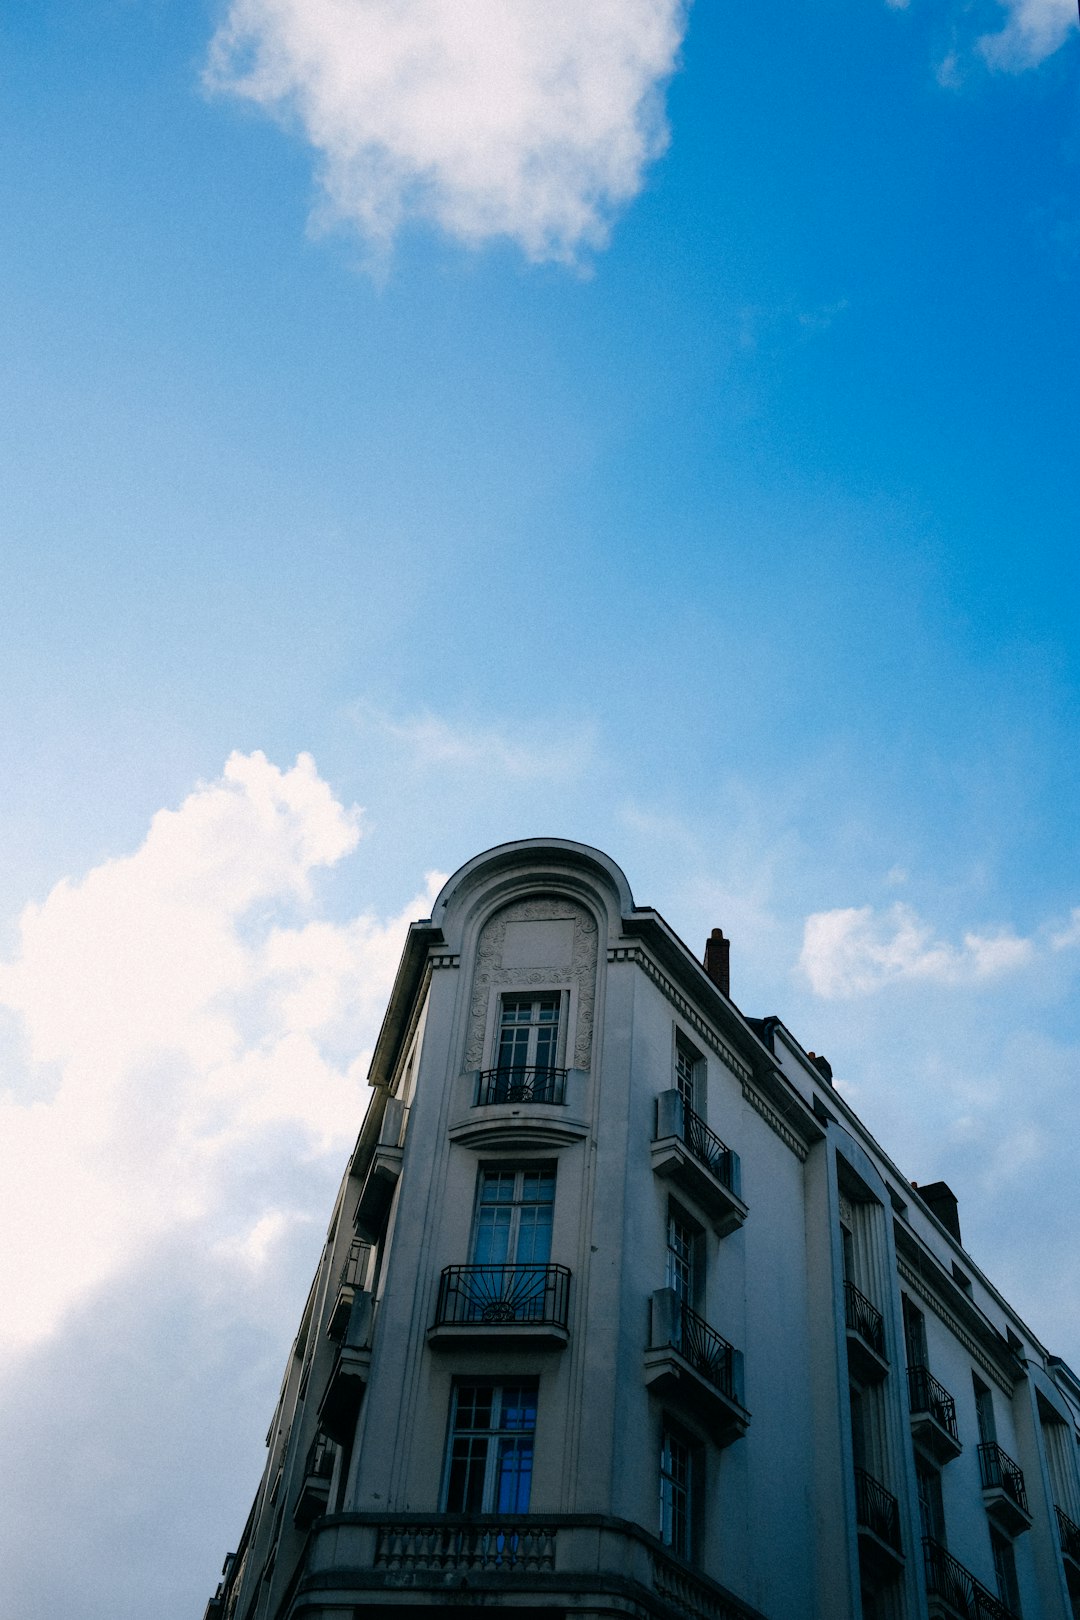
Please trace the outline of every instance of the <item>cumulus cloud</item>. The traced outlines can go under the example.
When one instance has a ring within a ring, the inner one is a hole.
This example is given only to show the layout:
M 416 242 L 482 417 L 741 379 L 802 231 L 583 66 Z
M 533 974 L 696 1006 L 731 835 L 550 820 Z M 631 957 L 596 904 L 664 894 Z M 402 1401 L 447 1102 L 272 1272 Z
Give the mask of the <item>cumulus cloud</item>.
M 1003 0 L 1007 14 L 1005 25 L 999 31 L 982 36 L 978 42 L 978 50 L 991 67 L 1010 72 L 1020 72 L 1038 65 L 1057 50 L 1080 24 L 1075 0 Z
M 1033 942 L 1004 931 L 993 934 L 965 933 L 959 946 L 935 939 L 931 928 L 908 906 L 899 902 L 880 914 L 870 906 L 838 909 L 816 913 L 806 918 L 799 965 L 815 993 L 826 999 L 840 999 L 869 994 L 895 981 L 919 981 L 953 985 L 975 984 L 999 977 L 1026 965 L 1034 955 Z
M 139 850 L 94 868 L 80 881 L 63 881 L 22 915 L 16 955 L 0 967 L 0 1003 L 14 1015 L 26 1053 L 30 1081 L 0 1096 L 0 1180 L 11 1197 L 0 1258 L 1 1342 L 22 1346 L 49 1333 L 72 1304 L 139 1259 L 178 1224 L 203 1222 L 209 1243 L 257 1267 L 294 1217 L 271 1185 L 242 1216 L 228 1207 L 229 1183 L 283 1136 L 296 1154 L 342 1156 L 354 1136 L 364 1104 L 362 1047 L 376 1026 L 409 921 L 428 910 L 430 895 L 419 896 L 394 920 L 364 915 L 339 925 L 313 915 L 312 875 L 349 855 L 360 837 L 359 812 L 339 804 L 307 755 L 283 771 L 257 753 L 231 756 L 220 780 L 197 787 L 178 809 L 158 812 Z
M 456 0 L 232 0 L 211 45 L 205 79 L 210 88 L 245 98 L 301 130 L 317 154 L 324 217 L 354 224 L 376 251 L 385 251 L 406 218 L 423 218 L 472 246 L 498 236 L 514 240 L 532 260 L 574 261 L 582 248 L 603 245 L 615 210 L 639 193 L 645 168 L 667 145 L 661 87 L 674 70 L 685 27 L 686 0 Z

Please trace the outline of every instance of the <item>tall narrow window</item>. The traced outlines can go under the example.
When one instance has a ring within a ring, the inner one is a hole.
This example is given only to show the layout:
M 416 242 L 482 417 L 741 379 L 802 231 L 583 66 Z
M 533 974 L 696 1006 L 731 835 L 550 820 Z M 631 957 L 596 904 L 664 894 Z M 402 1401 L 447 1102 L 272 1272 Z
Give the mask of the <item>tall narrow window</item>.
M 444 1490 L 444 1511 L 459 1513 L 524 1513 L 529 1510 L 537 1404 L 537 1380 L 519 1380 L 511 1384 L 459 1383 L 454 1386 Z
M 866 1415 L 863 1395 L 855 1386 L 849 1386 L 853 1456 L 855 1468 L 866 1470 L 868 1466 L 866 1436 Z
M 481 1172 L 473 1235 L 472 1262 L 477 1265 L 546 1265 L 550 1257 L 556 1170 L 550 1166 L 525 1169 L 485 1170 Z
M 922 1312 L 904 1294 L 903 1299 L 903 1312 L 907 1366 L 912 1367 L 924 1367 L 928 1365 L 927 1356 L 925 1318 Z
M 1013 1544 L 1007 1539 L 991 1528 L 990 1535 L 998 1592 L 1002 1602 L 1014 1615 L 1020 1615 L 1020 1603 Z
M 940 1473 L 919 1460 L 916 1464 L 916 1475 L 919 1511 L 922 1535 L 931 1538 L 944 1546 L 946 1539 Z
M 985 1443 L 994 1443 L 997 1439 L 992 1393 L 990 1389 L 973 1374 L 973 1383 L 980 1442 Z
M 667 1286 L 674 1289 L 682 1303 L 692 1308 L 695 1303 L 697 1277 L 696 1257 L 698 1234 L 675 1209 L 670 1209 L 668 1219 L 667 1256 Z
M 526 1069 L 550 1071 L 557 1065 L 561 999 L 558 992 L 537 996 L 507 996 L 502 998 L 497 1065 L 500 1072 L 512 1073 Z
M 700 1061 L 698 1055 L 689 1045 L 680 1034 L 676 1034 L 675 1077 L 676 1085 L 686 1110 L 694 1112 L 696 1096 L 696 1072 Z
M 660 1536 L 665 1545 L 684 1558 L 689 1559 L 692 1551 L 691 1538 L 691 1482 L 692 1460 L 690 1447 L 678 1436 L 665 1428 L 662 1435 L 660 1466 Z

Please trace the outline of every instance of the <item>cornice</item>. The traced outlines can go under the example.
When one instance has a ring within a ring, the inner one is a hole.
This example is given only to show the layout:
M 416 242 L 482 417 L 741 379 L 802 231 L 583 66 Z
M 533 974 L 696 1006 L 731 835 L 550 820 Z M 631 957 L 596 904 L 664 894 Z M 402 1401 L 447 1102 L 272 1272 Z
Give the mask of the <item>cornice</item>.
M 803 1163 L 807 1159 L 809 1149 L 807 1144 L 792 1130 L 772 1107 L 752 1081 L 744 1080 L 742 1087 L 743 1097 L 755 1110 L 784 1143 Z
M 620 946 L 609 949 L 607 959 L 609 963 L 630 962 L 642 968 L 684 1019 L 725 1064 L 744 1084 L 752 1078 L 750 1069 L 702 1016 L 691 1002 L 640 945 L 626 947 Z

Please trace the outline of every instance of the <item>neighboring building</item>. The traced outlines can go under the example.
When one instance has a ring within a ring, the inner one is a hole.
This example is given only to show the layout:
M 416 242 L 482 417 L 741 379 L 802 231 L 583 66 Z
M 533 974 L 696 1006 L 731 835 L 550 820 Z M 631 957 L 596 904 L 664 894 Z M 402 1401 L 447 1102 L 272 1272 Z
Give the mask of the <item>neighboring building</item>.
M 429 1609 L 526 1611 L 535 1620 L 632 1616 L 647 1620 L 1074 1620 L 1080 1583 L 1079 1382 L 1030 1332 L 962 1249 L 955 1200 L 942 1182 L 916 1190 L 885 1155 L 832 1086 L 829 1064 L 803 1049 L 778 1018 L 746 1018 L 728 997 L 727 941 L 715 930 L 702 967 L 655 911 L 635 905 L 623 873 L 600 852 L 562 840 L 505 844 L 469 862 L 445 885 L 430 920 L 412 925 L 371 1065 L 372 1099 L 338 1199 L 269 1433 L 266 1474 L 206 1620 L 405 1620 Z

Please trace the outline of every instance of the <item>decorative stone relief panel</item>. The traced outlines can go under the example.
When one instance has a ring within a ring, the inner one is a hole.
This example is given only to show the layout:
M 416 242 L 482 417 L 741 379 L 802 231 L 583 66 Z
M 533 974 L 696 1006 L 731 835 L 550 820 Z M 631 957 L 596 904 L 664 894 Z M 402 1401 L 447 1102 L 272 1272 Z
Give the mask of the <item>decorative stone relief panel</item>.
M 476 956 L 464 1065 L 465 1069 L 481 1067 L 492 991 L 526 989 L 532 985 L 569 990 L 572 1012 L 576 1001 L 576 1025 L 568 1032 L 574 1043 L 566 1058 L 568 1066 L 584 1069 L 590 1066 L 595 1003 L 598 936 L 596 922 L 586 909 L 568 898 L 539 895 L 513 902 L 490 917 L 480 932 Z

